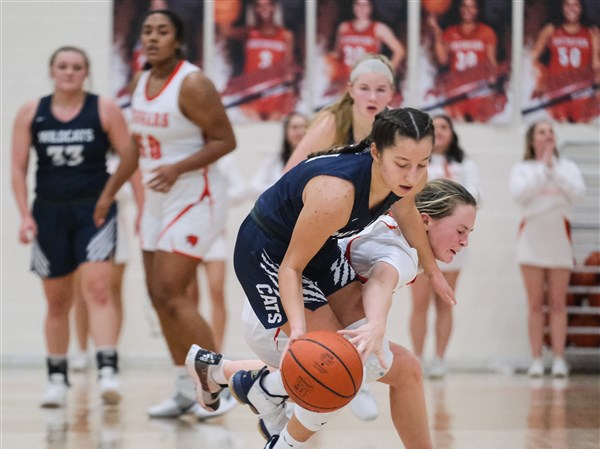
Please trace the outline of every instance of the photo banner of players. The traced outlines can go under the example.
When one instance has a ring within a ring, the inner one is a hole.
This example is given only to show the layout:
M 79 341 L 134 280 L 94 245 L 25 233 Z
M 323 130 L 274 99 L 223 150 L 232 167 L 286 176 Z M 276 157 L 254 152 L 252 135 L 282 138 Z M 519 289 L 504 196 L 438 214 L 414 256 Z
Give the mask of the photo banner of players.
M 528 123 L 547 118 L 566 123 L 598 123 L 600 116 L 600 36 L 600 0 L 530 0 L 525 2 L 524 15 L 524 43 L 522 79 L 522 110 L 523 120 Z
M 128 108 L 130 98 L 128 90 L 129 84 L 135 74 L 144 67 L 145 61 L 139 38 L 142 23 L 145 13 L 152 9 L 167 9 L 176 13 L 182 20 L 185 32 L 185 41 L 183 49 L 185 58 L 199 67 L 203 68 L 203 33 L 204 1 L 198 0 L 113 0 L 113 51 L 111 69 L 111 84 L 113 93 L 122 108 Z
M 214 0 L 215 34 L 215 47 L 214 64 L 215 82 L 231 120 L 235 123 L 259 121 L 280 120 L 293 111 L 299 109 L 304 75 L 306 6 L 304 0 Z
M 509 124 L 512 119 L 512 107 L 510 103 L 510 69 L 512 37 L 512 0 L 421 0 L 421 29 L 418 71 L 420 107 L 432 114 L 446 114 L 456 121 L 501 124 Z
M 332 103 L 342 96 L 347 90 L 350 72 L 354 64 L 366 53 L 381 53 L 389 58 L 396 71 L 396 94 L 390 106 L 397 107 L 402 105 L 404 81 L 406 77 L 408 8 L 408 1 L 372 0 L 321 0 L 317 3 L 316 46 L 315 82 L 313 98 L 313 106 L 318 110 Z

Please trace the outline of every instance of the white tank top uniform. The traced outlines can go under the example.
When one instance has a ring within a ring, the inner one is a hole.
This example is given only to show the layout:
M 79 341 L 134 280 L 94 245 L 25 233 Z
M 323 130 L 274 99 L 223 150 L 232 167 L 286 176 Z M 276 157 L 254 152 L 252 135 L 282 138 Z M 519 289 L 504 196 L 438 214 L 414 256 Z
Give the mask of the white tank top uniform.
M 452 180 L 459 183 L 464 187 L 474 196 L 478 203 L 480 202 L 480 184 L 479 175 L 477 167 L 473 161 L 465 157 L 461 163 L 455 162 L 448 162 L 443 155 L 434 153 L 431 157 L 430 163 L 428 167 L 428 172 L 429 180 L 438 179 L 442 178 Z M 468 259 L 468 247 L 462 249 L 454 258 L 452 262 L 446 263 L 438 260 L 438 265 L 443 272 L 447 272 L 458 271 L 464 268 Z
M 211 166 L 182 174 L 166 194 L 145 187 L 145 198 L 141 229 L 142 249 L 149 251 L 160 250 L 179 253 L 198 259 L 202 258 L 223 228 L 227 213 L 227 185 L 221 173 Z M 152 171 L 161 166 L 176 163 L 203 149 L 204 142 L 202 129 L 183 115 L 179 107 L 179 95 L 182 84 L 187 75 L 201 69 L 186 61 L 181 61 L 161 91 L 151 99 L 146 92 L 150 71 L 143 72 L 132 97 L 131 130 L 140 147 L 140 160 L 139 165 L 142 176 L 142 181 L 145 186 L 153 177 Z
M 511 195 L 520 208 L 521 221 L 517 238 L 516 258 L 519 264 L 550 268 L 562 268 L 573 269 L 574 257 L 570 232 L 570 223 L 573 212 L 573 203 L 585 196 L 585 184 L 580 170 L 573 161 L 562 157 L 555 158 L 551 168 L 541 161 L 531 160 L 520 162 L 512 168 L 509 187 Z

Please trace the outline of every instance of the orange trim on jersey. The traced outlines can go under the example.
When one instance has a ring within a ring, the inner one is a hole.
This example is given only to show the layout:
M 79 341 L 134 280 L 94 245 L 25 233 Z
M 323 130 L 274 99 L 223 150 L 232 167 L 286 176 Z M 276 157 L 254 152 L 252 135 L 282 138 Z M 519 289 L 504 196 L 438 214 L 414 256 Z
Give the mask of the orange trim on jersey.
M 351 249 L 351 244 L 360 236 L 356 236 L 349 241 L 346 247 L 346 249 L 344 255 L 347 260 L 352 267 L 351 257 L 351 253 L 350 251 Z M 357 273 L 355 273 L 361 283 L 365 284 L 368 280 L 368 278 L 364 277 Z
M 150 77 L 149 75 L 146 81 L 146 85 L 144 91 L 146 99 L 146 100 L 151 101 L 155 99 L 160 96 L 160 95 L 167 87 L 171 81 L 185 62 L 184 60 L 181 60 L 177 65 L 159 92 L 155 95 L 151 97 L 148 94 L 148 86 Z
M 565 218 L 564 217 L 564 222 L 566 234 L 568 239 L 571 244 L 573 243 L 572 239 L 571 226 L 569 221 Z
M 173 250 L 172 252 L 173 254 L 177 254 L 189 257 L 194 259 L 200 262 L 202 262 L 203 258 L 192 254 L 189 254 L 179 250 Z

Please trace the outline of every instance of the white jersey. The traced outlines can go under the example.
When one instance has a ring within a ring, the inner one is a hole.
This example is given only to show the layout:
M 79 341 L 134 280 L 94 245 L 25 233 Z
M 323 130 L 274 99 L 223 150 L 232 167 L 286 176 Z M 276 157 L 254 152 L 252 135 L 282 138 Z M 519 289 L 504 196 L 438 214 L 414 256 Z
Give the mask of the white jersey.
M 197 125 L 184 116 L 179 107 L 179 97 L 181 86 L 186 76 L 201 69 L 186 61 L 181 61 L 175 69 L 163 88 L 156 96 L 149 98 L 147 94 L 147 86 L 151 71 L 143 71 L 132 97 L 131 123 L 130 128 L 140 147 L 140 160 L 139 164 L 144 184 L 152 178 L 151 173 L 153 169 L 163 165 L 176 163 L 201 150 L 204 143 L 202 131 Z
M 386 262 L 398 271 L 398 281 L 395 290 L 413 281 L 417 275 L 419 269 L 417 251 L 412 248 L 401 233 L 393 217 L 389 215 L 383 215 L 357 235 L 347 238 L 338 240 L 338 244 L 358 276 L 364 281 L 369 279 L 374 265 L 379 262 Z

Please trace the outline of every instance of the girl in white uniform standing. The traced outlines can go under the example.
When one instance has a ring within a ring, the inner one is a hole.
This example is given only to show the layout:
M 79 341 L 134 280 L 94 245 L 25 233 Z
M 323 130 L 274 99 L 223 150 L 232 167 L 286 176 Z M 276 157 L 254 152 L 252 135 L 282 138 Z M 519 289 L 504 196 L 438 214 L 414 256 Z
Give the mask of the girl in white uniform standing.
M 139 164 L 145 189 L 145 203 L 141 226 L 141 237 L 147 288 L 176 368 L 176 391 L 170 398 L 148 410 L 150 417 L 175 417 L 194 410 L 194 387 L 183 366 L 188 348 L 193 342 L 202 341 L 207 347 L 214 348 L 214 342 L 210 328 L 201 316 L 194 301 L 186 295 L 186 288 L 195 276 L 197 265 L 221 231 L 226 217 L 226 182 L 211 164 L 234 149 L 236 144 L 232 128 L 213 83 L 195 66 L 182 59 L 183 27 L 180 18 L 169 10 L 150 10 L 143 20 L 140 37 L 144 53 L 150 68 L 135 76 L 132 87 L 132 130 L 139 152 Z M 137 164 L 137 157 L 122 159 L 116 173 L 111 177 L 101 198 L 96 212 L 97 220 L 101 222 L 106 205 L 126 179 L 132 174 Z M 219 405 L 218 399 L 211 402 L 216 410 Z
M 413 306 L 410 321 L 411 336 L 415 355 L 422 360 L 427 327 L 427 316 L 430 303 L 435 302 L 436 315 L 435 328 L 435 349 L 436 353 L 428 372 L 429 376 L 433 378 L 443 377 L 445 373 L 444 358 L 452 329 L 452 309 L 442 300 L 434 295 L 428 280 L 426 276 L 419 275 L 413 284 Z M 442 115 L 433 118 L 435 133 L 435 143 L 428 169 L 429 180 L 442 178 L 449 179 L 459 183 L 463 186 L 479 201 L 479 175 L 475 163 L 467 157 L 460 146 L 458 137 L 454 129 L 452 121 L 448 116 Z M 464 267 L 467 253 L 463 251 L 453 259 L 451 263 L 438 262 L 439 266 L 450 286 L 455 290 L 460 271 Z
M 546 295 L 550 313 L 550 333 L 554 358 L 552 365 L 552 376 L 563 377 L 568 374 L 568 367 L 563 357 L 567 327 L 566 296 L 570 275 L 574 262 L 570 232 L 570 222 L 573 212 L 573 203 L 585 195 L 585 186 L 581 172 L 574 162 L 559 156 L 552 125 L 544 120 L 530 126 L 526 134 L 526 145 L 524 159 L 513 167 L 510 176 L 510 193 L 519 206 L 522 219 L 517 240 L 517 261 L 520 265 L 528 300 L 528 331 L 533 360 L 528 372 L 533 378 L 544 375 L 544 366 L 542 360 L 542 347 L 544 323 L 542 308 Z

